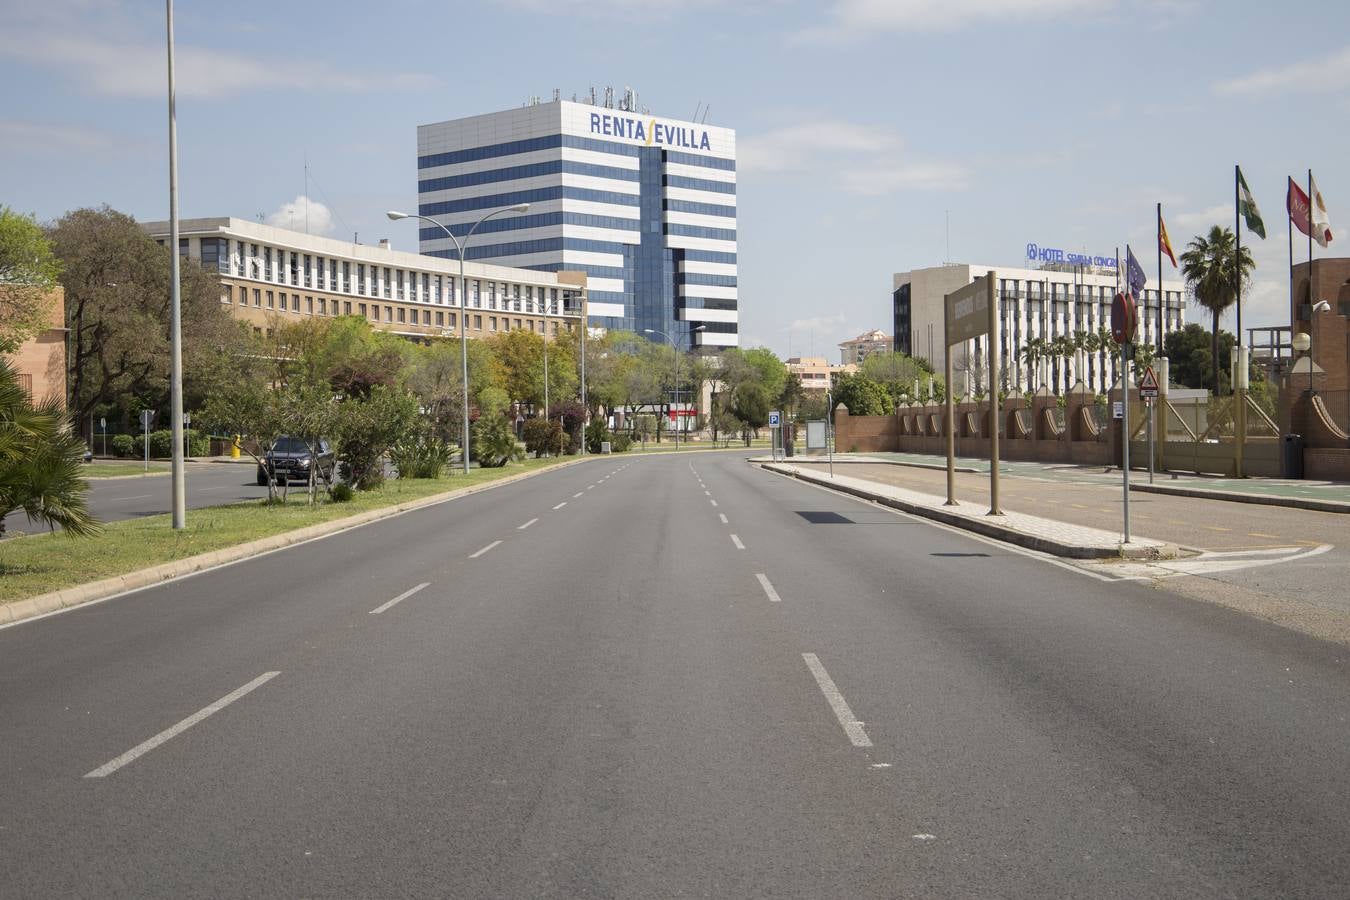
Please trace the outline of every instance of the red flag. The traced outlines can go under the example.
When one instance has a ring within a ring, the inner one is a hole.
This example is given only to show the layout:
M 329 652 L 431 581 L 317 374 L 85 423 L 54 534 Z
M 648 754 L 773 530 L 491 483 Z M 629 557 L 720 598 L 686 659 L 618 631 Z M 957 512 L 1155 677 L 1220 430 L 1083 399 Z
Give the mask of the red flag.
M 1286 205 L 1289 216 L 1295 227 L 1303 234 L 1311 236 L 1311 228 L 1310 221 L 1311 205 L 1307 193 L 1302 190 L 1291 176 L 1288 180 L 1288 187 Z
M 1158 238 L 1159 248 L 1171 261 L 1175 269 L 1178 264 L 1165 227 L 1165 223 L 1159 213 L 1158 222 Z

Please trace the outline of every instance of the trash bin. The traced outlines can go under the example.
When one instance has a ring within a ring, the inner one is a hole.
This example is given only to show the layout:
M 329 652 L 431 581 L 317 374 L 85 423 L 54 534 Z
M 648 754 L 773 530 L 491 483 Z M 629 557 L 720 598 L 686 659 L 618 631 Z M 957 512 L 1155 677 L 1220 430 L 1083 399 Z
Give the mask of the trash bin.
M 1293 479 L 1302 479 L 1304 475 L 1304 462 L 1303 458 L 1304 442 L 1301 434 L 1287 434 L 1282 437 L 1281 471 L 1284 478 Z

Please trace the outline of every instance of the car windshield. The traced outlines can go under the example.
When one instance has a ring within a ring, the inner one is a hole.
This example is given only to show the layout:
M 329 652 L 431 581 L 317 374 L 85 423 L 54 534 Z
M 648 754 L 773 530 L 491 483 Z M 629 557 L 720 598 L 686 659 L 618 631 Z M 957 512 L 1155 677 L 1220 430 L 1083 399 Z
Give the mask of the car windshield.
M 304 440 L 298 438 L 282 437 L 273 445 L 273 452 L 284 453 L 299 453 L 308 452 L 308 447 Z

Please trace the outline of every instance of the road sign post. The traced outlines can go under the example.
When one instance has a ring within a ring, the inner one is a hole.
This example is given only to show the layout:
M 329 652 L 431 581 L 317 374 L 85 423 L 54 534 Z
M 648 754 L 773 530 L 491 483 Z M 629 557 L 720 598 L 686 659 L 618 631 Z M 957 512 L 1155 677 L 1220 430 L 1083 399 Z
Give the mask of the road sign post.
M 102 434 L 103 456 L 107 458 L 107 445 L 106 422 L 106 417 L 100 417 L 100 430 Z
M 144 467 L 146 472 L 148 472 L 150 455 L 149 438 L 149 430 L 156 413 L 152 410 L 142 410 L 140 414 L 140 420 L 143 430 Z
M 778 460 L 778 447 L 781 442 L 781 411 L 769 411 L 768 424 L 771 430 L 771 456 L 774 460 Z
M 1137 327 L 1137 308 L 1132 295 L 1118 292 L 1114 298 L 1111 315 L 1111 328 L 1113 339 L 1120 345 L 1120 379 L 1122 396 L 1121 437 L 1123 485 L 1123 543 L 1130 544 L 1129 493 L 1130 447 L 1129 386 L 1130 382 L 1129 367 L 1131 356 L 1131 343 Z
M 946 381 L 947 506 L 958 505 L 955 496 L 955 422 L 953 346 L 982 335 L 987 335 L 989 371 L 990 425 L 990 515 L 1001 515 L 999 495 L 999 436 L 1000 424 L 998 380 L 1000 364 L 999 329 L 996 290 L 996 272 L 990 269 L 987 274 L 944 298 L 944 373 Z
M 1159 391 L 1157 379 L 1153 367 L 1149 366 L 1145 370 L 1139 385 L 1139 393 L 1145 404 L 1149 459 L 1148 464 L 1149 483 L 1153 484 L 1154 480 L 1155 442 L 1155 423 L 1156 409 L 1155 402 L 1158 397 Z

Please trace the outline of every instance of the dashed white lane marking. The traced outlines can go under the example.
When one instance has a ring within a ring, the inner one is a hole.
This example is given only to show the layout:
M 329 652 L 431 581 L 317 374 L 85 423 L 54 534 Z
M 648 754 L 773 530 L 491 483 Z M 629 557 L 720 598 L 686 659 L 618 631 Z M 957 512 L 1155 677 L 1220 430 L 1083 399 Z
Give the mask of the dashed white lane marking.
M 142 494 L 140 495 L 134 495 L 125 497 L 117 498 L 116 499 L 123 501 L 143 499 L 153 496 L 152 494 Z
M 711 496 L 711 492 L 705 489 L 705 495 L 710 496 Z
M 855 747 L 871 747 L 872 743 L 865 731 L 862 723 L 855 716 L 830 676 L 814 653 L 802 653 L 803 659 L 810 670 L 841 726 Z
M 101 778 L 109 775 L 243 697 L 281 673 L 273 671 L 264 673 L 246 684 L 112 760 L 86 774 L 85 778 Z
M 551 508 L 554 510 L 562 509 L 563 506 L 567 505 L 567 501 L 563 501 Z
M 597 485 L 593 484 L 592 484 L 587 486 L 586 490 L 591 490 Z
M 582 496 L 584 492 L 578 492 L 573 495 L 574 499 Z
M 765 592 L 768 598 L 772 602 L 781 602 L 781 598 L 776 591 L 765 574 L 760 573 L 756 573 L 756 578 Z
M 719 513 L 719 518 L 723 524 L 728 524 L 728 520 L 727 516 L 723 513 Z
M 379 614 L 391 608 L 405 599 L 428 587 L 430 583 L 421 583 L 385 603 L 370 611 L 370 615 Z
M 477 558 L 485 554 L 502 543 L 502 540 L 497 540 L 472 554 L 468 557 L 471 559 Z
M 532 519 L 517 527 L 517 530 L 524 530 L 528 528 L 535 523 L 540 520 L 537 517 Z
M 730 535 L 731 540 L 736 547 L 741 550 L 745 550 L 746 548 L 740 538 L 735 533 Z
M 710 502 L 713 507 L 717 507 L 718 505 L 717 501 L 710 498 Z

